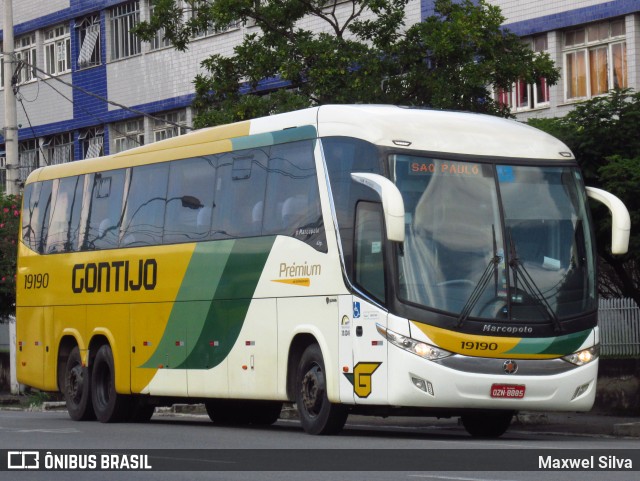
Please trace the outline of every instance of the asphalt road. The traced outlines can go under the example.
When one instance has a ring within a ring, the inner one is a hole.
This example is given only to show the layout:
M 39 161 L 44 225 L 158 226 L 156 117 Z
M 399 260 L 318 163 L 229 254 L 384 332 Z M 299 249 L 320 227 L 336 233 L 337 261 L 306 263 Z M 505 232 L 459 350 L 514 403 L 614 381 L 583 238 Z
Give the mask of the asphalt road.
M 640 447 L 637 439 L 592 435 L 586 436 L 524 431 L 515 426 L 498 440 L 473 440 L 455 421 L 419 420 L 415 422 L 354 417 L 350 419 L 343 433 L 337 436 L 311 436 L 304 433 L 296 420 L 281 420 L 272 427 L 219 427 L 212 424 L 206 415 L 156 414 L 147 424 L 101 424 L 97 422 L 73 422 L 64 411 L 42 412 L 0 411 L 0 468 L 0 480 L 155 480 L 209 479 L 224 480 L 404 480 L 510 481 L 521 480 L 636 480 L 640 469 Z M 7 470 L 9 451 L 38 451 L 42 463 L 47 452 L 54 454 L 59 463 L 69 462 L 69 455 L 94 455 L 100 464 L 102 454 L 148 455 L 147 463 L 160 471 L 49 471 Z M 547 462 L 578 457 L 588 464 L 592 454 L 595 464 L 580 471 L 561 467 L 554 470 L 539 467 L 541 455 Z M 630 459 L 632 468 L 598 470 L 601 455 L 605 463 Z M 503 463 L 506 470 L 493 471 Z M 491 471 L 483 470 L 482 466 L 493 466 Z

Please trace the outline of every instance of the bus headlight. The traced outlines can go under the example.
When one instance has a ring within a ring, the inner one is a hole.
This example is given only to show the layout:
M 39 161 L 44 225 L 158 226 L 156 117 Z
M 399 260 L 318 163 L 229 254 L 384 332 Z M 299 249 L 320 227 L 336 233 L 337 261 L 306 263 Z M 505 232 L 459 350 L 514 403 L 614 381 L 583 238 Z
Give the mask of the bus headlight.
M 452 355 L 453 353 L 431 345 L 402 335 L 386 328 L 378 324 L 376 324 L 377 331 L 392 344 L 405 350 L 428 360 L 438 360 Z
M 562 357 L 562 359 L 575 365 L 580 366 L 587 364 L 591 362 L 599 357 L 599 345 L 596 345 L 587 349 L 581 350 L 566 356 Z

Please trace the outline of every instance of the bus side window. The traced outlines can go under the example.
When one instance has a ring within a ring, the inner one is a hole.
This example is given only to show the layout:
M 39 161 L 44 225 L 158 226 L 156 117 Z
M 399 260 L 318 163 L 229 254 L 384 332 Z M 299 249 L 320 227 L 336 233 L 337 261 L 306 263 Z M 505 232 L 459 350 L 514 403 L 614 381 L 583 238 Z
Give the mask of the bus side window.
M 53 185 L 53 181 L 45 181 L 28 185 L 25 189 L 22 218 L 22 232 L 23 242 L 31 249 L 38 252 L 43 253 L 45 249 L 48 231 L 51 206 L 51 197 Z
M 169 173 L 169 163 L 162 163 L 136 167 L 132 168 L 131 173 L 128 194 L 125 202 L 120 247 L 130 247 L 161 244 L 162 240 Z
M 383 226 L 382 209 L 380 204 L 368 202 L 359 202 L 356 209 L 355 238 L 355 261 L 354 266 L 356 283 L 377 299 L 383 302 L 385 301 L 385 285 L 383 243 Z
M 42 184 L 43 183 L 38 182 L 29 184 L 25 187 L 23 195 L 22 218 L 22 242 L 30 248 L 30 249 L 35 250 L 36 238 L 38 229 L 36 213 L 36 205 L 38 201 Z
M 326 252 L 326 241 L 321 210 L 316 173 L 313 141 L 302 141 L 285 144 L 273 145 L 270 155 L 266 195 L 266 202 L 263 234 L 279 234 L 295 237 L 308 243 L 318 250 Z
M 163 243 L 174 243 L 191 242 L 211 239 L 211 217 L 214 206 L 213 189 L 216 181 L 217 171 L 217 162 L 215 156 L 208 156 L 170 162 L 169 177 L 166 206 Z
M 215 188 L 215 206 L 213 214 L 213 238 L 218 239 L 250 237 L 261 235 L 262 231 L 261 223 L 266 183 L 268 156 L 267 147 L 230 152 L 219 156 L 219 173 Z
M 60 179 L 57 181 L 51 215 L 51 221 L 47 238 L 46 247 L 46 253 L 67 252 L 77 250 L 79 234 L 80 219 L 80 215 L 82 204 L 82 193 L 84 182 L 84 176 L 74 176 Z
M 375 146 L 362 140 L 344 137 L 330 137 L 322 139 L 322 144 L 339 228 L 346 271 L 350 277 L 353 271 L 353 242 L 354 234 L 353 229 L 356 203 L 360 200 L 378 201 L 379 197 L 372 189 L 352 180 L 351 172 L 366 172 L 382 174 L 383 170 L 380 156 Z
M 118 246 L 119 228 L 121 222 L 123 198 L 126 169 L 121 169 L 93 174 L 90 184 L 90 205 L 82 250 L 95 250 L 116 248 Z

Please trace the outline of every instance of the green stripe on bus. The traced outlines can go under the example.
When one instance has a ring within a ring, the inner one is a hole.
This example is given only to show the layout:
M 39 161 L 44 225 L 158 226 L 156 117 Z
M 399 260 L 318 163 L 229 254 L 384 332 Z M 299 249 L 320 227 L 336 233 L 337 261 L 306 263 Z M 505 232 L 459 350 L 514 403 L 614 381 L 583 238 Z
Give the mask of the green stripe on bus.
M 236 240 L 217 288 L 203 327 L 200 332 L 198 337 L 189 349 L 189 354 L 184 364 L 178 367 L 189 369 L 209 369 L 218 365 L 226 358 L 233 347 L 239 335 L 256 288 L 275 239 L 271 236 Z
M 192 255 L 191 259 L 178 293 L 163 335 L 154 353 L 148 361 L 140 367 L 155 368 L 161 365 L 167 368 L 174 368 L 185 362 L 188 353 L 187 332 L 200 332 L 203 327 L 213 299 L 228 259 L 236 240 L 225 240 L 221 241 L 207 242 L 197 244 Z M 180 341 L 184 342 L 185 346 L 179 345 Z
M 276 237 L 271 236 L 201 243 L 196 246 L 161 340 L 153 355 L 142 367 L 155 368 L 161 365 L 165 368 L 198 369 L 208 369 L 214 367 L 224 360 L 232 348 L 239 334 L 263 269 Z
M 554 342 L 541 354 L 561 354 L 563 355 L 570 354 L 577 351 L 583 344 L 592 331 L 591 329 L 554 338 Z
M 314 139 L 318 136 L 315 126 L 303 126 L 284 130 L 266 133 L 250 135 L 231 139 L 233 151 L 286 143 L 303 140 Z
M 593 330 L 587 330 L 576 333 L 550 338 L 524 338 L 514 347 L 504 354 L 544 354 L 565 355 L 575 352 L 583 343 Z

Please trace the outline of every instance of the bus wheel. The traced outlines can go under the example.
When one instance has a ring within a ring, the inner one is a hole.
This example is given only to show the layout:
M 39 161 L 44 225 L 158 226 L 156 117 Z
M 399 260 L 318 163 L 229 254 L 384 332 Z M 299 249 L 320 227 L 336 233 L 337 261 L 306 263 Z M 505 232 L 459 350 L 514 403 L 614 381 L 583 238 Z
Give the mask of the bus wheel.
M 506 432 L 510 425 L 514 413 L 511 411 L 489 411 L 484 413 L 478 413 L 468 414 L 461 416 L 461 420 L 464 427 L 469 434 L 474 437 L 485 438 L 495 438 L 499 437 Z
M 296 375 L 295 394 L 297 408 L 303 429 L 310 434 L 335 434 L 341 431 L 346 421 L 348 414 L 345 406 L 333 404 L 328 400 L 326 384 L 325 369 L 324 363 L 320 348 L 316 343 L 306 349 L 301 357 Z
M 89 370 L 82 363 L 79 349 L 76 345 L 70 353 L 65 367 L 64 384 L 62 387 L 66 403 L 67 409 L 71 418 L 77 421 L 89 420 L 96 419 L 91 400 L 90 389 L 90 379 Z
M 118 394 L 115 389 L 115 372 L 112 351 L 109 345 L 105 344 L 99 348 L 93 363 L 91 388 L 93 404 L 96 416 L 99 421 L 104 423 L 113 422 L 118 422 L 124 420 L 129 401 L 129 396 Z

